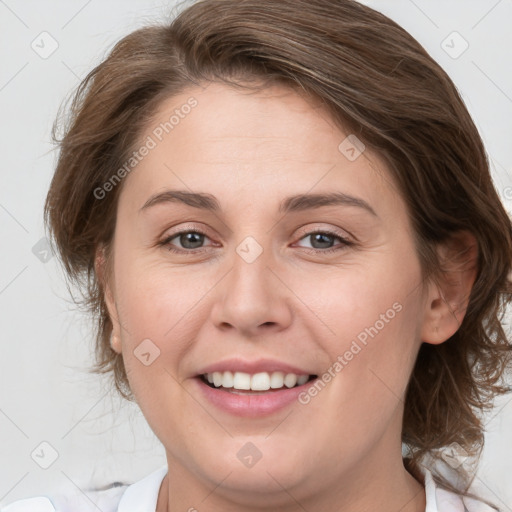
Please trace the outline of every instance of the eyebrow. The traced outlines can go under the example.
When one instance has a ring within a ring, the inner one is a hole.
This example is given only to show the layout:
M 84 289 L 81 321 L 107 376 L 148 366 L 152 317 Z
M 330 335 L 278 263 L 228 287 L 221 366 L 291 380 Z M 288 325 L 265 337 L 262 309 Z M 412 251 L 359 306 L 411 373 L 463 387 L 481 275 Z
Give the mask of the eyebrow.
M 300 194 L 285 198 L 280 204 L 279 208 L 279 212 L 283 214 L 293 212 L 297 212 L 327 206 L 351 206 L 360 208 L 365 210 L 377 218 L 378 216 L 372 207 L 363 199 L 340 192 L 334 192 L 330 193 Z M 217 213 L 221 211 L 220 203 L 212 194 L 185 191 L 181 190 L 167 190 L 151 196 L 142 207 L 141 211 L 146 210 L 151 207 L 159 204 L 174 203 L 181 203 L 192 207 Z

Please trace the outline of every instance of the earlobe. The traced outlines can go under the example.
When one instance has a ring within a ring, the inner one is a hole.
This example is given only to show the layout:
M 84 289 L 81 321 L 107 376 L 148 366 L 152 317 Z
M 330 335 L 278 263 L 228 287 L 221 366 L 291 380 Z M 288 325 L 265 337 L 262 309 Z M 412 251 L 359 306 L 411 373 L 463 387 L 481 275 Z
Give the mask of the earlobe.
M 107 274 L 105 253 L 103 247 L 102 247 L 97 250 L 95 260 L 95 270 L 98 280 L 103 291 L 103 296 L 112 326 L 112 330 L 110 334 L 110 345 L 113 350 L 119 354 L 122 352 L 120 324 L 118 320 L 118 314 L 113 291 L 112 290 L 109 277 Z
M 110 345 L 111 347 L 116 353 L 121 354 L 122 352 L 121 340 L 114 330 L 112 330 L 110 337 Z
M 122 352 L 121 337 L 121 333 L 120 324 L 118 318 L 118 314 L 116 304 L 110 286 L 107 281 L 105 284 L 104 299 L 109 313 L 109 317 L 112 325 L 112 330 L 110 336 L 110 344 L 112 349 L 116 352 L 120 354 Z
M 469 231 L 460 231 L 451 236 L 449 240 L 438 246 L 437 250 L 439 263 L 439 271 L 435 280 L 430 281 L 425 306 L 424 322 L 422 328 L 422 341 L 431 344 L 441 344 L 455 334 L 462 323 L 467 309 L 472 288 L 476 278 L 478 269 L 478 245 L 474 236 Z

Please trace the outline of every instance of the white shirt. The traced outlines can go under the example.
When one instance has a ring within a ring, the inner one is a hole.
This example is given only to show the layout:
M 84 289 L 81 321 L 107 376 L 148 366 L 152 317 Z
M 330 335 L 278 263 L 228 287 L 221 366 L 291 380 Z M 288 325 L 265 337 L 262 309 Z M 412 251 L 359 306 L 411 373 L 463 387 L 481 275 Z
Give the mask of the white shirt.
M 104 512 L 155 512 L 160 487 L 163 479 L 167 473 L 167 466 L 164 466 L 134 484 L 88 494 L 90 501 L 83 496 L 42 496 L 19 500 L 0 510 L 2 512 L 97 512 L 98 508 Z M 424 482 L 426 494 L 426 507 L 425 512 L 494 512 L 494 509 L 478 501 L 458 495 L 437 487 L 430 471 L 424 468 Z

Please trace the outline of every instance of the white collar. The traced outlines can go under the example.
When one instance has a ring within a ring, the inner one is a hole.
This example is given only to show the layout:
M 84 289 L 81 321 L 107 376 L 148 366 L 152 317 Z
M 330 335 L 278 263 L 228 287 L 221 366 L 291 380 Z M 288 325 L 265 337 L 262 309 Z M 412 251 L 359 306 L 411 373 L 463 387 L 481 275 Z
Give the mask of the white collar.
M 118 506 L 117 512 L 155 512 L 160 487 L 164 478 L 168 471 L 167 464 L 147 476 L 141 480 L 127 487 L 122 496 Z
M 117 512 L 155 512 L 160 487 L 163 480 L 168 471 L 167 466 L 163 466 L 139 481 L 127 487 L 122 496 L 118 506 Z M 426 497 L 426 507 L 425 512 L 464 512 L 465 508 L 462 500 L 459 496 L 444 490 L 437 488 L 431 472 L 427 468 L 422 468 Z M 449 504 L 452 508 L 444 508 Z
M 424 483 L 426 498 L 426 507 L 425 512 L 439 512 L 438 507 L 436 493 L 436 485 L 434 480 L 430 471 L 425 469 L 423 474 L 424 478 Z

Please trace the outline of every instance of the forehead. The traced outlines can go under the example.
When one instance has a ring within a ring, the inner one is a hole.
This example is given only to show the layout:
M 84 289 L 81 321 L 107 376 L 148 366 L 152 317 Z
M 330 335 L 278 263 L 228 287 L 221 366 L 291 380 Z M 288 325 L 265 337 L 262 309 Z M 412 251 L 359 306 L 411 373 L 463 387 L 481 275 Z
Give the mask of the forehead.
M 317 102 L 307 100 L 294 91 L 284 86 L 274 86 L 258 91 L 240 89 L 217 83 L 202 87 L 194 87 L 163 101 L 139 138 L 139 144 L 150 146 L 129 176 L 126 193 L 146 197 L 167 187 L 202 191 L 206 189 L 213 194 L 221 196 L 248 190 L 261 198 L 296 193 L 317 192 L 342 188 L 344 193 L 364 193 L 366 201 L 377 204 L 385 199 L 384 188 L 390 194 L 395 194 L 388 174 L 379 158 L 367 148 L 362 152 L 358 140 L 338 128 L 326 110 Z

